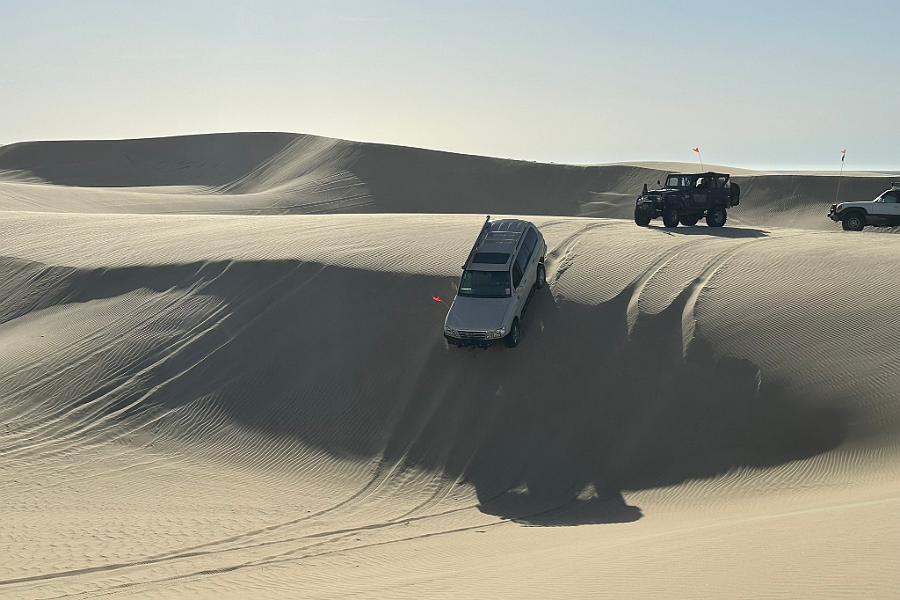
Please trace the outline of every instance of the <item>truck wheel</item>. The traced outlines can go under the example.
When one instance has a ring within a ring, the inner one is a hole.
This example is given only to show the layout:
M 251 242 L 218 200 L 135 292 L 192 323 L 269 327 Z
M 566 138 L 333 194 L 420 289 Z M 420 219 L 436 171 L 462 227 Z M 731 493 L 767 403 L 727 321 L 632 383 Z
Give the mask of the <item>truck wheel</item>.
M 543 288 L 546 284 L 546 274 L 545 267 L 543 262 L 538 264 L 537 269 L 535 287 L 537 289 Z
M 709 227 L 722 227 L 725 223 L 727 219 L 727 210 L 723 207 L 715 207 L 707 210 L 706 222 Z
M 842 228 L 847 231 L 861 231 L 865 225 L 865 220 L 860 213 L 854 212 L 842 218 Z
M 515 318 L 512 323 L 509 333 L 503 338 L 505 346 L 509 348 L 514 348 L 519 344 L 520 332 L 519 323 L 518 318 Z
M 671 207 L 665 207 L 662 214 L 663 220 L 665 227 L 670 228 L 677 227 L 679 219 L 678 212 L 677 208 Z
M 635 210 L 634 217 L 635 223 L 639 226 L 644 227 L 648 226 L 651 220 L 651 216 L 650 212 L 642 209 L 636 208 Z
M 687 226 L 694 226 L 699 220 L 700 216 L 695 215 L 687 216 L 689 215 L 684 215 L 679 217 L 679 221 L 682 225 Z

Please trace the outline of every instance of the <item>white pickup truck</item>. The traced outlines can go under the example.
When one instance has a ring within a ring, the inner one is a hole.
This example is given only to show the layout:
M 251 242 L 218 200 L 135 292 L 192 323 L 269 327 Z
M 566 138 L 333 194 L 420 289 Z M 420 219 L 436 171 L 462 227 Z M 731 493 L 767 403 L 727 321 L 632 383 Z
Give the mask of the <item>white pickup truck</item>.
M 868 201 L 843 202 L 832 205 L 828 215 L 833 221 L 841 221 L 843 229 L 849 231 L 861 231 L 866 225 L 879 226 L 900 226 L 900 182 L 894 182 L 891 189 L 884 192 L 874 200 Z

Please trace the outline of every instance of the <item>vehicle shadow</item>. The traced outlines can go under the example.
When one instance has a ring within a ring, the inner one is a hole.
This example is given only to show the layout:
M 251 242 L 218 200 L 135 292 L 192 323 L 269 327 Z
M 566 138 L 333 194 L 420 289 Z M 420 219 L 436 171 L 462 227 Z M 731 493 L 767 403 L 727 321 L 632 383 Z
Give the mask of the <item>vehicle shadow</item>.
M 736 238 L 754 238 L 767 237 L 770 232 L 766 230 L 749 227 L 730 227 L 726 226 L 717 228 L 703 225 L 686 226 L 682 225 L 673 228 L 669 228 L 651 223 L 646 229 L 668 235 L 691 235 L 715 237 Z
M 837 405 L 792 393 L 748 360 L 717 356 L 702 336 L 702 322 L 685 353 L 682 322 L 690 287 L 660 314 L 641 314 L 629 332 L 626 315 L 632 288 L 595 307 L 553 297 L 547 286 L 535 293 L 523 324 L 521 345 L 511 350 L 500 345 L 484 350 L 448 348 L 439 328 L 447 305 L 431 301 L 434 294 L 452 297 L 452 281 L 446 277 L 375 272 L 284 260 L 106 269 L 70 275 L 66 302 L 82 302 L 144 290 L 195 293 L 219 300 L 208 307 L 221 317 L 200 336 L 153 317 L 145 321 L 155 342 L 135 364 L 142 374 L 140 384 L 104 394 L 112 415 L 124 421 L 156 404 L 188 424 L 168 425 L 161 421 L 151 435 L 177 435 L 217 460 L 259 461 L 259 468 L 312 468 L 289 456 L 285 439 L 367 467 L 394 479 L 382 486 L 426 508 L 448 495 L 456 482 L 471 485 L 481 511 L 524 524 L 546 526 L 631 522 L 642 517 L 642 510 L 625 502 L 626 493 L 718 476 L 735 469 L 772 467 L 826 452 L 843 442 L 852 415 Z M 189 432 L 213 427 L 208 414 L 221 415 L 258 446 L 250 454 L 237 442 L 222 443 L 213 429 L 198 438 Z M 118 348 L 111 347 L 91 358 L 96 381 L 116 380 Z M 418 470 L 439 474 L 440 487 L 409 487 L 407 474 Z M 71 384 L 64 370 L 48 374 L 41 388 L 47 396 Z M 200 401 L 214 405 L 195 414 L 189 408 Z M 157 357 L 172 346 L 179 348 L 169 361 Z M 259 453 L 262 446 L 283 450 Z
M 586 306 L 564 300 L 555 302 L 545 289 L 535 300 L 520 348 L 498 357 L 498 362 L 512 362 L 514 371 L 527 364 L 528 372 L 503 376 L 503 392 L 512 398 L 495 421 L 478 456 L 470 464 L 465 475 L 475 486 L 484 512 L 535 525 L 562 525 L 635 521 L 642 516 L 640 508 L 626 504 L 622 492 L 670 486 L 689 480 L 715 477 L 738 467 L 769 467 L 815 455 L 837 446 L 844 438 L 849 417 L 843 410 L 794 397 L 777 383 L 763 380 L 760 369 L 748 360 L 716 356 L 709 344 L 697 338 L 683 354 L 682 317 L 689 289 L 660 314 L 641 316 L 631 333 L 626 332 L 624 314 L 632 293 L 630 289 L 600 306 Z

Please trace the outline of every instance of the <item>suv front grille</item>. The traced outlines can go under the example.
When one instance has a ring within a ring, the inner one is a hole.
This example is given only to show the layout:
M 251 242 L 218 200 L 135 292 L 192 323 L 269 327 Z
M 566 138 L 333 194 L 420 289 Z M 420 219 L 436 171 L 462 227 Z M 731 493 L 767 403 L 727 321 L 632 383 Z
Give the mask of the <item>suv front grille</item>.
M 487 339 L 487 332 L 463 331 L 459 331 L 459 334 L 462 339 L 481 340 Z

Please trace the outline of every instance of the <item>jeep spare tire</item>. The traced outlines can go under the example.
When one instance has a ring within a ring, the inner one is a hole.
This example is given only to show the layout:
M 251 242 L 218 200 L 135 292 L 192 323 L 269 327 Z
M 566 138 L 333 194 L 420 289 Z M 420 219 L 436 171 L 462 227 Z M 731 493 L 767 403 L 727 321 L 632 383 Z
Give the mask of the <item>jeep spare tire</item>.
M 670 206 L 666 206 L 663 210 L 662 216 L 665 227 L 670 228 L 677 227 L 679 219 L 678 212 L 676 208 Z
M 707 211 L 706 222 L 709 227 L 722 227 L 725 223 L 727 219 L 727 212 L 725 208 L 720 206 L 712 207 Z

